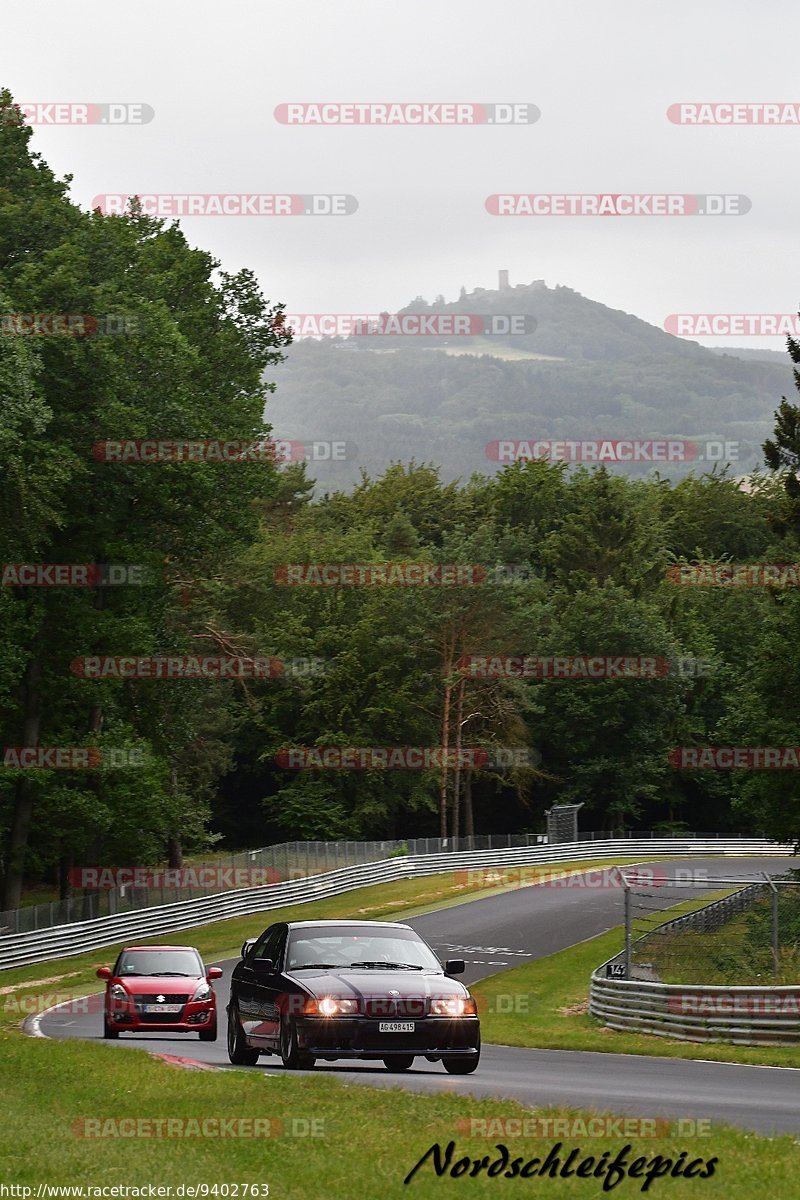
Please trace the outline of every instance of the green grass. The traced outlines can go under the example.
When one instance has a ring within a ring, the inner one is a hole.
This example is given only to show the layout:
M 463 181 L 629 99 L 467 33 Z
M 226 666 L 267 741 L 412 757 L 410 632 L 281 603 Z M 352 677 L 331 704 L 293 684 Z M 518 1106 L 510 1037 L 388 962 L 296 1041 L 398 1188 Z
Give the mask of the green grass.
M 25 889 L 20 899 L 19 907 L 24 908 L 42 904 L 48 904 L 52 902 L 58 902 L 59 898 L 59 892 L 57 888 L 44 884 L 39 884 Z
M 649 939 L 640 956 L 649 960 L 660 978 L 669 983 L 735 985 L 754 985 L 797 986 L 800 982 L 800 945 L 791 941 L 778 947 L 778 971 L 774 971 L 771 944 L 771 898 L 756 901 L 752 909 L 739 914 L 711 933 L 698 930 L 662 934 Z M 789 939 L 798 937 L 798 908 L 791 912 L 785 903 L 779 917 L 779 931 Z
M 270 1196 L 285 1200 L 392 1200 L 404 1196 L 498 1196 L 503 1184 L 484 1175 L 468 1180 L 436 1177 L 429 1161 L 405 1187 L 402 1181 L 433 1144 L 455 1143 L 454 1159 L 498 1156 L 497 1143 L 507 1144 L 512 1158 L 544 1157 L 557 1140 L 563 1141 L 562 1160 L 573 1148 L 596 1158 L 630 1144 L 629 1159 L 660 1155 L 675 1160 L 684 1149 L 690 1158 L 719 1158 L 712 1179 L 656 1181 L 648 1194 L 679 1200 L 695 1196 L 747 1200 L 766 1194 L 788 1199 L 796 1182 L 797 1144 L 790 1135 L 771 1139 L 714 1125 L 705 1137 L 686 1136 L 670 1126 L 659 1137 L 568 1137 L 470 1136 L 471 1121 L 530 1117 L 532 1112 L 513 1102 L 476 1100 L 453 1094 L 424 1095 L 342 1084 L 335 1079 L 261 1070 L 212 1073 L 179 1071 L 142 1053 L 77 1043 L 26 1041 L 0 1033 L 0 1056 L 13 1088 L 0 1131 L 2 1182 L 35 1187 L 39 1183 L 87 1185 L 269 1184 Z M 145 1120 L 259 1119 L 272 1136 L 256 1138 L 108 1136 L 121 1127 L 106 1123 L 122 1119 Z M 549 1198 L 603 1196 L 599 1182 L 574 1178 L 530 1180 Z M 617 1197 L 640 1196 L 642 1180 L 627 1179 L 613 1190 Z M 548 1108 L 536 1112 L 539 1117 L 588 1119 L 591 1114 Z M 88 1118 L 107 1136 L 80 1137 Z
M 562 1109 L 528 1110 L 513 1102 L 475 1100 L 455 1094 L 423 1095 L 350 1086 L 319 1074 L 301 1077 L 280 1071 L 182 1072 L 141 1052 L 104 1045 L 22 1038 L 17 1027 L 20 1015 L 3 1011 L 3 1001 L 54 990 L 97 991 L 94 967 L 113 958 L 113 949 L 2 973 L 0 985 L 11 990 L 0 996 L 0 1070 L 7 1081 L 8 1101 L 0 1133 L 0 1182 L 27 1185 L 270 1184 L 270 1196 L 290 1200 L 385 1200 L 403 1196 L 498 1196 L 498 1179 L 436 1177 L 430 1165 L 421 1168 L 406 1188 L 402 1181 L 432 1145 L 456 1142 L 453 1159 L 495 1157 L 499 1141 L 507 1145 L 512 1158 L 544 1157 L 557 1140 L 563 1140 L 562 1158 L 573 1149 L 595 1157 L 631 1146 L 628 1158 L 663 1156 L 675 1160 L 684 1149 L 690 1158 L 720 1159 L 711 1179 L 655 1181 L 647 1194 L 682 1200 L 694 1196 L 749 1200 L 767 1193 L 788 1198 L 796 1181 L 797 1143 L 790 1136 L 771 1139 L 715 1125 L 707 1137 L 691 1137 L 673 1128 L 654 1138 L 514 1137 L 496 1131 L 489 1137 L 469 1136 L 470 1121 L 539 1116 L 560 1119 L 593 1115 Z M 640 1037 L 604 1033 L 589 1018 L 557 1011 L 585 998 L 590 970 L 620 947 L 619 930 L 583 945 L 495 977 L 472 989 L 482 1000 L 484 1039 L 515 1045 L 548 1045 L 665 1054 L 673 1044 Z M 228 956 L 267 921 L 295 917 L 390 917 L 486 894 L 486 889 L 467 890 L 456 876 L 442 875 L 363 889 L 328 900 L 220 923 L 174 936 L 199 946 L 208 961 Z M 273 1137 L 202 1138 L 83 1137 L 76 1123 L 93 1118 L 108 1135 L 118 1128 L 105 1122 L 118 1119 L 259 1119 Z M 599 1181 L 551 1178 L 529 1181 L 554 1199 L 603 1196 Z M 498 997 L 531 996 L 531 1012 L 517 1015 L 498 1012 Z M 627 1179 L 613 1189 L 616 1197 L 640 1196 L 642 1180 Z M 735 1050 L 737 1061 L 771 1061 L 776 1052 Z M 691 1046 L 675 1043 L 674 1054 L 691 1058 Z M 702 1047 L 702 1057 L 713 1057 L 714 1047 Z
M 622 949 L 623 933 L 620 927 L 568 949 L 491 977 L 470 987 L 479 1004 L 483 1040 L 490 1042 L 515 1046 L 608 1052 L 792 1067 L 800 1067 L 800 1046 L 774 1047 L 748 1047 L 717 1043 L 693 1043 L 635 1033 L 622 1033 L 605 1028 L 587 1014 L 589 983 L 592 970 Z

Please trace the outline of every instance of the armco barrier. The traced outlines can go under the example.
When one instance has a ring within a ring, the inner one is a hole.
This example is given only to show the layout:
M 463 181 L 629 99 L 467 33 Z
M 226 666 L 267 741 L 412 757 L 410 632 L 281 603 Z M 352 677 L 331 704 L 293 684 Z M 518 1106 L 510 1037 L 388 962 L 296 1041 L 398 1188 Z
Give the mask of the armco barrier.
M 800 986 L 776 987 L 736 986 L 731 987 L 669 984 L 603 977 L 606 963 L 591 976 L 589 1013 L 608 1027 L 620 1031 L 635 1031 L 694 1042 L 726 1042 L 750 1045 L 786 1045 L 800 1042 Z
M 0 970 L 70 956 L 132 940 L 170 933 L 230 918 L 269 911 L 290 904 L 328 898 L 361 887 L 442 872 L 491 869 L 574 861 L 585 862 L 612 857 L 651 858 L 655 856 L 685 857 L 790 855 L 793 847 L 761 839 L 717 838 L 614 839 L 554 845 L 397 857 L 279 884 L 224 892 L 213 896 L 50 928 L 37 932 L 0 937 Z
M 626 954 L 622 951 L 593 971 L 590 983 L 589 1013 L 607 1027 L 620 1031 L 632 1031 L 694 1042 L 721 1042 L 750 1045 L 788 1045 L 800 1042 L 800 986 L 735 986 L 674 984 L 631 978 L 609 977 L 606 967 L 624 963 Z M 706 928 L 715 928 L 719 920 L 742 910 L 765 885 L 755 884 L 703 908 L 660 926 L 657 933 L 669 928 L 690 928 L 706 917 Z

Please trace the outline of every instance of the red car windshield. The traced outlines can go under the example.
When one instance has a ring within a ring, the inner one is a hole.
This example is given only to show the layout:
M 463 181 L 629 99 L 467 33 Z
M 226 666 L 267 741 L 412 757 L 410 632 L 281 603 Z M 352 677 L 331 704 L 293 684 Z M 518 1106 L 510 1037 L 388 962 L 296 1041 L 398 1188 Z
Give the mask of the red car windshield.
M 196 952 L 192 950 L 133 950 L 123 952 L 119 957 L 114 973 L 117 977 L 134 976 L 184 976 L 196 978 L 204 975 L 203 966 Z

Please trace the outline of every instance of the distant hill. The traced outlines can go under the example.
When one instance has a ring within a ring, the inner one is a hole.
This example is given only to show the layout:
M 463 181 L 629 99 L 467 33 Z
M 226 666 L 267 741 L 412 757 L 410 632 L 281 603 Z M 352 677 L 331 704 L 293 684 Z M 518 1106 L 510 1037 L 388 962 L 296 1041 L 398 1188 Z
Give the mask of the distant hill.
M 760 444 L 772 432 L 773 416 L 781 397 L 794 392 L 789 356 L 769 351 L 712 350 L 669 334 L 632 315 L 589 299 L 567 287 L 548 288 L 542 280 L 506 289 L 465 291 L 455 302 L 415 300 L 399 314 L 449 314 L 465 318 L 479 313 L 504 328 L 503 315 L 526 318 L 531 331 L 516 334 L 424 337 L 372 335 L 298 340 L 287 350 L 287 361 L 270 374 L 278 386 L 266 413 L 279 437 L 348 443 L 348 461 L 309 465 L 320 489 L 345 488 L 357 480 L 361 467 L 375 476 L 395 460 L 438 462 L 445 480 L 495 471 L 499 464 L 487 456 L 486 446 L 501 439 L 577 440 L 670 438 L 738 443 L 738 456 L 731 464 L 737 476 L 764 464 Z M 699 464 L 676 463 L 660 471 L 676 478 Z M 644 474 L 651 468 L 641 464 L 611 468 Z
M 728 348 L 720 347 L 711 347 L 713 352 L 720 355 L 727 355 L 745 359 L 776 363 L 787 362 L 786 351 L 757 348 L 732 347 Z

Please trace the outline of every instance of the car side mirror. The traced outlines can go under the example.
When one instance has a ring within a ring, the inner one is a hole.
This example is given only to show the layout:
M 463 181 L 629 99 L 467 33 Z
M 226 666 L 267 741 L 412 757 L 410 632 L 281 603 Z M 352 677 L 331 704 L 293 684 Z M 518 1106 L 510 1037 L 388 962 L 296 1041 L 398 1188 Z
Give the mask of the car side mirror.
M 207 969 L 206 976 L 207 980 L 210 981 L 221 978 L 224 973 L 221 968 L 213 966 Z
M 444 965 L 445 973 L 449 975 L 464 974 L 466 967 L 465 961 L 460 959 L 452 959 L 446 961 Z
M 241 948 L 241 958 L 245 958 L 254 944 L 257 939 L 246 939 Z
M 100 968 L 96 971 L 97 977 L 101 979 L 107 980 L 112 978 L 112 973 L 110 968 L 105 966 Z
M 274 973 L 275 962 L 270 958 L 255 958 L 251 964 L 254 971 L 259 975 L 268 975 Z

